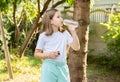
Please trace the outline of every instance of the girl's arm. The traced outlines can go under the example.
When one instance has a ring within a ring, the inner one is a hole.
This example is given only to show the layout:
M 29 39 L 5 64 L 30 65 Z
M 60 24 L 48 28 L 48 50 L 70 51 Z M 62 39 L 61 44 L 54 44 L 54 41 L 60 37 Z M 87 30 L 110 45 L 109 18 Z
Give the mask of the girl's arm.
M 77 51 L 81 48 L 80 47 L 79 39 L 75 30 L 74 26 L 70 25 L 67 25 L 70 32 L 72 36 L 73 40 L 73 41 L 70 45 L 71 48 Z
M 34 56 L 35 58 L 40 59 L 44 59 L 48 58 L 48 55 L 43 54 L 41 49 L 35 49 Z
M 35 49 L 34 56 L 35 58 L 40 59 L 53 59 L 57 57 L 58 56 L 58 52 L 53 52 L 47 53 L 43 53 L 41 49 Z

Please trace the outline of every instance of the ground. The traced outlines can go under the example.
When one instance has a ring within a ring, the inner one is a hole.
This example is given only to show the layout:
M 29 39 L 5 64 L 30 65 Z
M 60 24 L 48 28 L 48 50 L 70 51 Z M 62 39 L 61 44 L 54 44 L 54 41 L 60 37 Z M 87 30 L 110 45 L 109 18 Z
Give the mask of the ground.
M 102 66 L 98 66 L 95 64 L 88 64 L 87 70 L 87 74 L 88 82 L 120 82 L 120 72 L 114 69 L 115 70 L 111 69 L 113 70 L 108 70 L 108 68 Z M 35 69 L 40 69 L 37 67 L 29 71 L 34 71 L 30 73 L 30 74 L 26 72 L 22 72 L 25 73 L 20 75 L 15 76 L 13 80 L 8 79 L 8 77 L 5 77 L 2 82 L 39 82 L 40 78 L 40 74 L 37 72 L 39 71 L 35 72 L 34 73 Z M 24 69 L 24 71 L 28 71 L 26 70 Z
M 88 82 L 120 82 L 120 76 L 118 72 L 113 70 L 114 71 L 110 71 L 109 69 L 109 71 L 104 68 L 93 66 L 95 65 L 90 65 L 89 64 L 87 73 L 88 77 Z M 14 78 L 13 80 L 6 79 L 5 78 L 3 82 L 39 82 L 39 76 L 40 78 L 39 74 L 31 75 L 33 74 L 29 75 L 21 75 Z
M 101 75 L 103 76 L 99 75 L 93 75 L 89 77 L 88 78 L 88 82 L 120 82 L 120 78 L 114 78 L 110 76 L 106 75 Z M 12 80 L 2 81 L 5 82 L 39 82 L 39 74 L 35 75 L 25 75 L 19 76 L 15 78 Z
M 120 82 L 120 78 L 114 78 L 110 76 L 106 75 L 108 76 L 104 75 L 102 76 L 100 75 L 95 75 L 88 77 L 88 82 Z
M 14 78 L 13 80 L 6 79 L 2 82 L 39 82 L 39 74 L 35 74 L 37 75 L 21 75 Z

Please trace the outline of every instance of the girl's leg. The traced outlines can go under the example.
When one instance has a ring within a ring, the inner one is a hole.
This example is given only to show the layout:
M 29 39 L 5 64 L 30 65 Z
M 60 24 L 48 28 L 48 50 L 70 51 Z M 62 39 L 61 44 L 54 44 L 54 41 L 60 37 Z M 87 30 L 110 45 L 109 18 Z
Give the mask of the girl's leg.
M 52 72 L 50 71 L 54 69 L 51 69 L 50 65 L 52 64 L 46 63 L 45 63 L 42 65 L 41 74 L 40 82 L 57 82 L 57 78 L 55 74 Z
M 68 66 L 66 65 L 62 67 L 58 67 L 59 71 L 59 73 L 58 82 L 70 82 L 70 78 Z

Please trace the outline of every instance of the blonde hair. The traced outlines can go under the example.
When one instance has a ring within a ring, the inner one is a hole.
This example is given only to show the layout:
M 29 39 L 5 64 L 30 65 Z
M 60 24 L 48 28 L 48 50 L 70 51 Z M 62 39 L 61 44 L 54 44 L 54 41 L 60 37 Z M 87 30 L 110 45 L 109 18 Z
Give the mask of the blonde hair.
M 52 35 L 53 31 L 52 24 L 51 26 L 51 21 L 54 16 L 57 11 L 58 13 L 58 10 L 56 9 L 49 9 L 51 10 L 47 10 L 44 15 L 42 21 L 42 26 L 43 24 L 42 31 L 46 32 L 46 34 L 47 36 Z

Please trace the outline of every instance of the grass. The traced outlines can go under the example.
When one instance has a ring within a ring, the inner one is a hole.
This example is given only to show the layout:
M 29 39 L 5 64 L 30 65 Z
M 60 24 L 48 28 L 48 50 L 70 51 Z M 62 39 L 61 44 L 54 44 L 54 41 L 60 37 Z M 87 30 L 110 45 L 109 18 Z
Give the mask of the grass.
M 38 74 L 40 72 L 41 60 L 36 59 L 32 56 L 28 56 L 26 57 L 25 55 L 24 57 L 20 59 L 20 58 L 15 57 L 11 57 L 11 63 L 13 74 L 14 77 L 24 74 Z M 7 67 L 5 59 L 1 60 L 0 61 L 0 82 L 4 79 L 8 79 L 9 77 L 8 70 L 7 72 Z
M 102 68 L 96 66 L 95 64 L 90 64 L 90 66 L 88 68 L 87 73 L 88 77 L 94 75 L 109 75 L 110 73 L 107 69 L 103 67 L 104 68 L 100 67 Z
M 88 80 L 88 82 L 120 82 L 120 75 L 119 74 L 120 72 L 119 72 L 115 70 L 111 70 L 104 66 L 100 66 L 94 63 L 89 63 L 88 66 L 87 74 Z
M 41 60 L 35 59 L 32 55 L 30 56 L 25 56 L 22 58 L 21 59 L 16 57 L 13 54 L 11 57 L 11 64 L 13 72 L 13 75 L 14 77 L 27 75 L 31 75 L 31 77 L 27 77 L 29 78 L 34 77 L 32 75 L 39 74 L 40 70 L 41 62 Z M 117 78 L 120 78 L 120 77 L 119 73 L 114 70 L 108 70 L 108 68 L 104 66 L 100 66 L 98 65 L 94 62 L 88 62 L 88 67 L 87 72 L 88 82 L 108 82 L 112 82 L 112 80 L 117 80 L 113 82 L 119 82 Z M 9 75 L 8 73 L 5 59 L 1 60 L 0 61 L 0 82 L 2 82 L 2 80 L 7 80 L 9 79 Z M 37 82 L 38 80 L 39 79 L 35 79 L 33 78 L 33 81 L 31 82 Z M 37 77 L 39 76 L 34 76 Z M 107 81 L 106 80 L 107 78 Z

